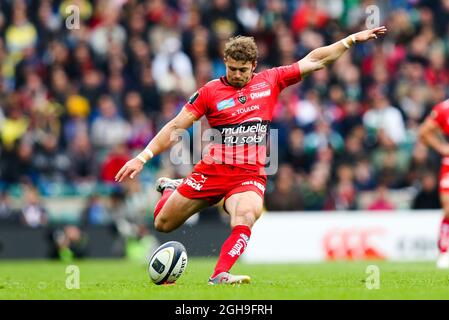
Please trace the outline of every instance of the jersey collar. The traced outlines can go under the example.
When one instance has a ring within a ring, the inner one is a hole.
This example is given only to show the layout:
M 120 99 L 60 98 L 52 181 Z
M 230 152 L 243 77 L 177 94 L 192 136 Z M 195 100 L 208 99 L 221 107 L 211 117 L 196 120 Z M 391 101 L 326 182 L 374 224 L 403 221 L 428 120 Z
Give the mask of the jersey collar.
M 242 89 L 246 87 L 251 81 L 255 76 L 256 74 L 253 72 L 251 79 L 242 87 L 240 88 L 235 87 L 230 84 L 227 79 L 226 76 L 222 76 L 221 75 L 220 80 L 225 86 L 229 86 L 232 87 L 236 89 Z

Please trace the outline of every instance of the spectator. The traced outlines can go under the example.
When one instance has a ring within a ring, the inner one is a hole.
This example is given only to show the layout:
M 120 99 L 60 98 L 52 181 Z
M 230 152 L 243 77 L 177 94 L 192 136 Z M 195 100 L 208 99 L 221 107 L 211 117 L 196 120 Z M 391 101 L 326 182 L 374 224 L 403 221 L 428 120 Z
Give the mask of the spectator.
M 12 201 L 10 196 L 7 191 L 2 191 L 0 194 L 0 224 L 11 223 L 15 224 L 19 222 L 19 213 L 13 206 Z
M 72 59 L 73 63 L 71 68 L 69 68 L 69 74 L 71 78 L 82 79 L 85 74 L 90 70 L 93 70 L 95 67 L 95 60 L 94 62 L 92 51 L 88 44 L 84 42 L 80 42 L 74 49 Z
M 93 30 L 90 37 L 90 44 L 96 54 L 101 58 L 105 58 L 111 46 L 116 45 L 123 46 L 127 38 L 126 30 L 119 23 L 121 8 L 111 2 L 105 2 L 103 10 L 101 13 L 101 21 Z
M 373 97 L 372 104 L 372 109 L 366 112 L 363 117 L 364 124 L 369 133 L 373 135 L 376 140 L 379 139 L 378 135 L 384 132 L 384 139 L 390 139 L 396 146 L 404 142 L 406 138 L 405 127 L 401 113 L 395 107 L 391 106 L 388 99 L 383 93 L 378 90 L 376 90 Z
M 367 191 L 374 190 L 377 184 L 376 175 L 374 169 L 367 158 L 361 158 L 356 162 L 354 171 L 355 185 L 358 191 Z
M 328 167 L 321 164 L 316 164 L 312 170 L 305 183 L 301 185 L 300 190 L 303 198 L 304 204 L 304 210 L 309 211 L 316 211 L 325 209 L 326 202 L 328 199 L 328 181 L 330 173 Z
M 82 258 L 87 254 L 87 250 L 88 238 L 86 233 L 81 230 L 78 226 L 74 225 L 66 225 L 58 228 L 52 231 L 51 237 L 53 244 L 52 252 L 50 254 L 52 258 L 58 258 L 63 261 L 67 263 L 73 261 L 73 259 L 77 259 Z
M 339 152 L 343 151 L 344 142 L 340 134 L 332 129 L 327 121 L 323 119 L 318 119 L 315 125 L 315 130 L 305 136 L 304 143 L 305 152 L 314 154 L 319 150 L 328 146 L 330 146 L 334 151 Z
M 348 136 L 344 142 L 345 144 L 344 148 L 344 152 L 339 155 L 339 162 L 353 163 L 354 164 L 356 163 L 358 159 L 362 158 L 365 154 L 364 145 L 363 147 L 363 142 L 360 138 L 356 133 L 348 135 Z
M 80 95 L 88 100 L 90 105 L 93 106 L 97 105 L 100 96 L 104 92 L 102 86 L 102 82 L 104 78 L 104 74 L 100 71 L 94 68 L 93 69 L 89 69 L 85 71 L 82 75 L 80 90 L 79 91 Z
M 340 125 L 341 131 L 342 136 L 345 138 L 352 132 L 354 128 L 361 126 L 363 123 L 361 112 L 361 108 L 358 102 L 353 100 L 347 100 L 343 105 L 343 111 L 344 115 L 342 121 Z
M 385 179 L 385 182 L 388 188 L 402 188 L 409 164 L 410 157 L 407 151 L 396 146 L 391 139 L 389 139 L 383 131 L 378 132 L 379 146 L 372 154 L 372 162 L 377 172 L 383 175 Z
M 412 204 L 412 209 L 441 209 L 441 205 L 438 190 L 437 178 L 433 172 L 429 171 L 423 171 L 421 178 L 421 186 L 418 192 L 414 198 Z
M 0 178 L 8 185 L 12 185 L 25 182 L 35 181 L 36 175 L 37 173 L 33 165 L 33 148 L 32 144 L 26 141 L 26 139 L 22 139 L 19 141 L 17 141 L 13 150 L 3 152 L 1 161 L 0 162 L 1 173 Z
M 306 99 L 298 102 L 294 108 L 295 115 L 298 126 L 302 128 L 307 132 L 310 131 L 313 125 L 319 116 L 321 107 L 320 106 L 319 96 L 317 92 L 313 90 L 307 92 Z
M 64 141 L 68 146 L 77 136 L 84 135 L 88 135 L 89 131 L 89 126 L 87 117 L 91 111 L 90 105 L 88 100 L 84 97 L 79 95 L 72 95 L 68 97 L 66 102 L 67 112 L 67 117 L 63 126 L 63 137 Z
M 48 211 L 44 206 L 39 196 L 38 191 L 34 187 L 30 186 L 26 186 L 24 192 L 24 202 L 21 209 L 21 221 L 23 225 L 33 228 L 48 226 Z
M 113 147 L 111 151 L 106 157 L 103 162 L 100 166 L 100 177 L 102 182 L 107 183 L 115 183 L 115 176 L 118 171 L 129 159 L 129 153 L 127 148 L 125 144 L 118 144 Z
M 242 27 L 239 23 L 237 17 L 235 8 L 233 2 L 230 0 L 213 0 L 208 3 L 202 13 L 202 21 L 206 28 L 212 31 L 215 36 L 220 39 L 227 39 L 232 36 L 236 34 L 240 34 L 242 30 Z
M 290 131 L 288 139 L 288 145 L 287 143 L 286 153 L 283 162 L 287 162 L 290 163 L 295 171 L 303 171 L 301 170 L 309 171 L 311 159 L 306 153 L 304 149 L 304 132 L 299 128 L 295 128 Z
M 57 139 L 54 135 L 47 135 L 42 138 L 41 143 L 37 147 L 33 159 L 33 166 L 36 171 L 39 172 L 39 182 L 45 184 L 55 182 L 63 183 L 68 181 L 68 177 L 71 160 L 66 154 L 61 152 L 58 148 Z
M 25 1 L 17 1 L 13 6 L 12 20 L 12 24 L 6 29 L 5 36 L 6 44 L 8 51 L 12 54 L 19 53 L 24 49 L 36 45 L 37 37 L 37 32 L 35 26 L 29 22 L 27 15 L 27 9 Z
M 356 189 L 354 182 L 354 173 L 350 164 L 342 164 L 337 167 L 336 178 L 337 182 L 326 205 L 326 209 L 339 210 L 353 210 L 357 208 L 357 204 Z
M 386 211 L 390 211 L 395 209 L 395 205 L 393 203 L 389 198 L 388 193 L 388 189 L 386 185 L 382 183 L 380 183 L 377 187 L 374 193 L 374 197 L 370 203 L 368 204 L 367 209 L 371 211 L 380 211 L 378 210 Z
M 181 41 L 175 37 L 170 37 L 165 39 L 161 46 L 160 50 L 154 59 L 152 72 L 158 88 L 161 92 L 165 93 L 173 91 L 181 92 L 186 96 L 194 92 L 195 88 L 192 65 L 190 59 L 181 49 Z
M 88 199 L 85 207 L 82 211 L 81 216 L 81 226 L 85 227 L 88 226 L 92 226 L 105 225 L 109 222 L 109 218 L 107 209 L 103 202 L 98 194 L 92 194 Z
M 312 0 L 305 0 L 298 8 L 294 13 L 292 19 L 292 29 L 295 34 L 299 34 L 307 28 L 316 29 L 324 28 L 325 25 L 329 18 L 326 12 L 321 9 L 317 6 L 317 2 Z
M 130 136 L 128 140 L 128 146 L 133 150 L 139 150 L 145 147 L 148 142 L 154 136 L 154 132 L 153 123 L 149 120 L 147 116 L 144 112 L 143 106 L 143 102 L 141 97 L 138 93 L 134 91 L 130 91 L 125 98 L 125 111 L 127 115 L 127 118 L 131 125 L 131 132 Z
M 88 183 L 95 183 L 97 178 L 97 165 L 95 158 L 95 154 L 92 150 L 88 135 L 84 133 L 81 133 L 76 135 L 70 143 L 68 154 L 71 161 L 69 172 L 70 179 L 73 183 L 77 184 Z
M 69 96 L 71 90 L 70 86 L 70 82 L 66 72 L 62 67 L 57 67 L 52 70 L 51 75 L 51 89 L 52 95 L 55 101 L 60 104 L 64 104 Z
M 267 210 L 274 211 L 297 211 L 303 209 L 303 202 L 301 193 L 298 187 L 295 183 L 294 177 L 294 173 L 293 168 L 289 165 L 282 165 L 279 169 L 275 182 L 274 189 L 266 194 L 266 206 Z
M 16 141 L 22 137 L 26 132 L 29 126 L 29 122 L 27 118 L 23 113 L 21 109 L 16 105 L 12 105 L 7 111 L 6 118 L 3 122 L 0 131 L 1 135 L 2 147 L 6 150 L 12 150 Z
M 436 171 L 439 166 L 438 159 L 439 157 L 424 145 L 422 141 L 417 141 L 413 148 L 410 162 L 408 171 L 405 178 L 406 180 L 406 184 L 411 186 L 421 184 L 421 176 L 423 172 L 428 172 L 430 167 L 435 169 Z
M 100 115 L 92 122 L 91 137 L 94 148 L 101 152 L 106 152 L 111 149 L 115 145 L 125 143 L 129 138 L 131 130 L 129 123 L 125 121 L 122 116 L 119 115 L 117 108 L 110 96 L 104 94 L 99 100 L 99 107 Z
M 156 117 L 160 110 L 161 98 L 160 93 L 156 87 L 152 74 L 151 68 L 147 67 L 141 70 L 140 79 L 140 85 L 138 89 L 143 101 L 145 113 L 149 116 Z
M 53 11 L 52 4 L 51 0 L 45 0 L 40 3 L 38 10 L 38 20 L 37 27 L 40 41 L 44 40 L 48 41 L 51 37 L 54 34 L 61 28 L 62 20 L 60 16 L 59 16 L 57 12 Z
M 244 27 L 245 30 L 249 32 L 256 31 L 259 25 L 260 13 L 257 8 L 257 4 L 252 0 L 243 0 L 239 6 L 236 11 L 236 15 L 240 24 Z
M 125 87 L 125 82 L 124 78 L 120 72 L 114 71 L 109 75 L 108 80 L 108 93 L 117 108 L 119 114 L 123 116 L 123 105 L 126 88 Z M 119 58 L 115 59 L 119 61 Z M 123 67 L 117 67 L 120 69 Z M 117 68 L 116 66 L 112 68 Z M 116 62 L 121 63 L 122 62 Z

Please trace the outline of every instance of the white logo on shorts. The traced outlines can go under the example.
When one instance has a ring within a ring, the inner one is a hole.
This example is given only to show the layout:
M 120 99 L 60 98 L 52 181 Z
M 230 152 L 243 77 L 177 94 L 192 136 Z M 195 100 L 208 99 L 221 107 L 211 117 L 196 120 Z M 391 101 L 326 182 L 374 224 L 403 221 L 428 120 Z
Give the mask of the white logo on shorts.
M 183 183 L 189 186 L 198 191 L 200 191 L 202 188 L 207 179 L 207 177 L 202 174 L 198 173 L 192 173 L 191 177 L 186 178 Z
M 254 185 L 264 193 L 265 191 L 265 187 L 262 183 L 255 181 L 246 181 L 241 184 L 242 186 L 249 185 Z

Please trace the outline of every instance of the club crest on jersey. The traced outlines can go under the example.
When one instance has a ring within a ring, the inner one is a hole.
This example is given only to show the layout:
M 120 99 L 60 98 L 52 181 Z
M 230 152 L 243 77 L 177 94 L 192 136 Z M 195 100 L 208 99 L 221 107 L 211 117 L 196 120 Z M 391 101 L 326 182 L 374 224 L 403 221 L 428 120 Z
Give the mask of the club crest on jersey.
M 228 108 L 233 107 L 235 106 L 235 102 L 233 98 L 228 99 L 224 100 L 223 100 L 218 103 L 217 104 L 217 110 L 220 111 L 221 111 Z
M 243 104 L 247 101 L 247 97 L 245 96 L 240 96 L 239 95 L 238 100 L 241 104 Z

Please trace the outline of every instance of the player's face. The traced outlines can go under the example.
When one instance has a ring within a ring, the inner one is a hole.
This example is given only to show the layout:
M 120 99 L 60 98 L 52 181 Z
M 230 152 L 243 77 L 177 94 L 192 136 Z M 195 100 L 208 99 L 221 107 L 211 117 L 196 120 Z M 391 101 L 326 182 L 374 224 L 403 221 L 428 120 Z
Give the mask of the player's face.
M 226 67 L 226 76 L 227 80 L 232 86 L 237 87 L 243 87 L 251 78 L 256 65 L 256 62 L 247 62 L 237 61 L 231 58 L 227 58 L 224 60 Z

